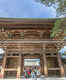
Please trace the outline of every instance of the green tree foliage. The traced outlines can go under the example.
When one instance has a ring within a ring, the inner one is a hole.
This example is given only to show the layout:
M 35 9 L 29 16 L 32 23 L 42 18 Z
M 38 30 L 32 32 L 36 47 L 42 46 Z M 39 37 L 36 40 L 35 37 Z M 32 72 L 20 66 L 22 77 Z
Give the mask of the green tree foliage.
M 57 16 L 61 16 L 62 15 L 66 16 L 66 0 L 40 0 L 41 3 L 48 7 L 52 7 L 51 6 L 55 8 L 57 13 Z
M 61 20 L 56 20 L 55 24 L 51 32 L 51 37 L 55 37 L 55 36 L 58 32 L 60 28 L 61 22 Z
M 64 18 L 60 19 L 57 19 L 51 32 L 50 38 L 51 37 L 55 37 L 57 33 L 58 34 L 60 32 L 61 32 L 65 33 L 66 31 L 66 21 L 65 23 L 66 19 Z

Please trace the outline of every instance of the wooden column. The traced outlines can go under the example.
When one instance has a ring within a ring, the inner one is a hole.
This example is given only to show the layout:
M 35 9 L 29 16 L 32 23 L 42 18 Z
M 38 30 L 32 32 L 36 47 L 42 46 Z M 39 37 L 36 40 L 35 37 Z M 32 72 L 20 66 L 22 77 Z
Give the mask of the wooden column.
M 21 46 L 22 45 L 18 44 L 19 52 L 18 62 L 17 73 L 17 78 L 20 78 L 21 74 Z
M 40 33 L 40 37 L 42 40 L 43 37 L 43 33 L 45 32 L 41 31 Z
M 58 56 L 58 62 L 59 64 L 61 77 L 64 77 L 64 68 L 62 62 L 60 53 L 58 53 L 57 58 Z M 59 43 L 57 43 L 57 52 L 60 52 L 58 51 L 63 47 L 63 43 L 61 42 Z
M 3 62 L 3 63 L 2 67 L 3 65 L 2 70 L 2 78 L 4 78 L 5 73 L 4 75 L 5 71 L 5 69 L 7 57 L 7 49 L 5 47 L 5 52 Z
M 43 45 L 43 54 L 44 66 L 44 74 L 47 78 L 48 76 L 48 68 L 46 56 L 45 51 L 45 45 Z
M 21 74 L 23 74 L 24 70 L 24 54 L 22 54 L 21 57 Z
M 44 74 L 47 78 L 48 76 L 48 69 L 46 57 L 46 56 L 45 52 L 43 55 L 44 63 Z
M 64 69 L 61 58 L 59 52 L 57 58 L 58 56 L 58 62 L 59 64 L 61 77 L 64 77 Z
M 18 65 L 17 72 L 17 78 L 20 78 L 21 74 L 21 54 L 19 53 Z
M 44 74 L 44 70 L 43 61 L 43 55 L 39 54 L 40 55 L 39 59 L 40 57 L 40 71 L 42 74 L 43 75 Z

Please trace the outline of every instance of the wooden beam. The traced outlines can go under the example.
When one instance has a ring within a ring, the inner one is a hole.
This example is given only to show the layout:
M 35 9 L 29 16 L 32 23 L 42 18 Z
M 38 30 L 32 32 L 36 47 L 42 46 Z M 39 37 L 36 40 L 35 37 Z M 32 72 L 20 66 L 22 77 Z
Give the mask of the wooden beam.
M 5 71 L 17 71 L 17 69 L 15 68 L 5 68 Z
M 18 58 L 20 56 L 7 56 L 7 58 Z
M 26 39 L 28 40 L 0 40 L 0 43 L 10 44 L 14 43 L 18 44 L 25 43 L 23 44 L 30 43 L 59 43 L 60 42 L 65 43 L 66 41 L 56 40 L 46 39 L 48 40 L 30 40 Z
M 60 70 L 60 68 L 48 68 L 48 70 L 54 70 L 52 71 L 56 70 L 54 71 L 59 70 Z

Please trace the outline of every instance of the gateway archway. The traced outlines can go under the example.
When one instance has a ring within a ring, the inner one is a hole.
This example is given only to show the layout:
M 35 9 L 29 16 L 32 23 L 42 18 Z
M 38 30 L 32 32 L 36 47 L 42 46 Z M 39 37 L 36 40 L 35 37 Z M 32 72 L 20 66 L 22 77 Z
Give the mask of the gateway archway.
M 42 55 L 38 54 L 34 54 L 30 55 L 31 54 L 24 54 L 26 55 L 22 55 L 21 66 L 22 66 L 21 69 L 21 76 L 23 76 L 27 78 L 36 77 L 40 77 L 43 73 L 43 65 L 44 67 L 43 63 L 42 65 L 43 61 Z M 32 73 L 36 75 L 32 76 Z

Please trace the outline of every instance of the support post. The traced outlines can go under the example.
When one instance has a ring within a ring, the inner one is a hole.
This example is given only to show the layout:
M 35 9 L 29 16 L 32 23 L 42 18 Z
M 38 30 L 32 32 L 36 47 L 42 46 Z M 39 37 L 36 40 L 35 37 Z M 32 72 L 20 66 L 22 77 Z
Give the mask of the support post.
M 6 51 L 4 55 L 3 63 L 2 68 L 2 77 L 3 79 L 5 74 L 3 73 L 5 73 L 5 69 L 7 57 L 6 53 L 7 53 L 7 49 L 5 48 Z
M 59 64 L 61 77 L 64 77 L 64 69 L 61 58 L 59 52 L 58 54 L 58 62 Z
M 61 77 L 64 77 L 64 69 L 61 58 L 61 55 L 58 53 L 57 58 L 58 56 L 58 62 L 59 64 Z M 62 42 L 58 42 L 60 43 L 57 43 L 57 52 L 60 52 L 58 51 L 63 47 L 63 43 Z
M 47 78 L 48 76 L 48 68 L 46 56 L 45 51 L 45 44 L 43 44 L 43 58 L 44 62 L 43 60 L 44 64 L 44 74 Z
M 20 78 L 21 74 L 21 54 L 19 54 L 19 58 L 18 61 L 19 59 L 18 63 L 17 74 L 17 78 Z
M 43 55 L 44 63 L 44 74 L 47 78 L 48 76 L 48 69 L 46 57 L 46 56 L 45 52 Z
M 43 33 L 45 32 L 41 31 L 40 33 L 40 37 L 42 40 L 43 37 Z

